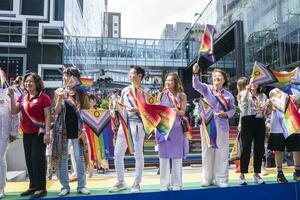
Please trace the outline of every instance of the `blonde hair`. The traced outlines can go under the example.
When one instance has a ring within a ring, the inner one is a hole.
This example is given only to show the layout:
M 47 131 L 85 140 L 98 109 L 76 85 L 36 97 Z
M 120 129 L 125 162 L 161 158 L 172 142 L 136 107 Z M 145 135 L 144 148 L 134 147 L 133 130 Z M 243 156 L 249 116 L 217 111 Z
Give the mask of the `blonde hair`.
M 184 88 L 181 80 L 179 76 L 177 75 L 179 74 L 173 73 L 169 73 L 166 77 L 167 79 L 170 75 L 171 76 L 174 82 L 174 87 L 175 87 L 174 89 L 176 93 L 180 93 L 184 92 Z M 164 87 L 162 93 L 165 93 L 167 90 L 166 86 L 164 84 Z

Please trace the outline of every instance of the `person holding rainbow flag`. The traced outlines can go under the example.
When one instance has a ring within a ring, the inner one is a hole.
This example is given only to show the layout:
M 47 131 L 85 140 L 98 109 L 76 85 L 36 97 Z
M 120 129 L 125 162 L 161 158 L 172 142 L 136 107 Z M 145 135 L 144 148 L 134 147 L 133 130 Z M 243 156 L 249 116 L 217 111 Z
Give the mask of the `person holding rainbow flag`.
M 125 111 L 128 116 L 128 127 L 132 133 L 126 134 L 129 130 L 124 130 L 124 126 L 120 126 L 117 135 L 114 154 L 115 167 L 117 175 L 117 182 L 114 186 L 109 189 L 109 192 L 118 192 L 127 189 L 124 179 L 124 157 L 127 147 L 130 148 L 133 142 L 133 146 L 135 161 L 135 180 L 132 186 L 131 191 L 132 193 L 136 193 L 140 192 L 140 185 L 142 178 L 142 174 L 144 167 L 144 162 L 143 147 L 145 134 L 144 127 L 140 114 L 140 111 L 138 107 L 138 101 L 135 94 L 135 88 L 141 88 L 141 83 L 145 75 L 145 70 L 138 66 L 131 66 L 128 76 L 131 86 L 126 87 L 122 90 L 121 95 L 121 102 L 125 107 Z M 128 140 L 128 136 L 132 136 L 132 138 Z
M 227 85 L 228 81 L 226 74 L 222 69 L 215 69 L 212 73 L 212 86 L 199 81 L 199 66 L 196 62 L 193 67 L 193 88 L 202 95 L 206 104 L 212 112 L 205 112 L 206 113 L 211 113 L 210 124 L 202 123 L 201 128 L 202 161 L 203 181 L 202 186 L 205 187 L 210 186 L 215 180 L 215 184 L 221 187 L 228 187 L 228 174 L 229 170 L 228 165 L 229 143 L 229 122 L 228 118 L 230 118 L 235 114 L 234 105 L 234 98 L 232 94 L 223 87 Z M 206 116 L 203 116 L 201 120 L 205 120 Z M 204 109 L 202 109 L 203 113 Z
M 184 92 L 183 86 L 178 74 L 172 73 L 168 74 L 166 79 L 164 88 L 160 96 L 160 100 L 161 104 L 171 108 L 176 111 L 176 118 L 169 135 L 167 139 L 161 135 L 159 131 L 156 131 L 156 141 L 158 144 L 159 157 L 160 165 L 160 173 L 161 191 L 169 191 L 169 186 L 172 186 L 173 191 L 181 190 L 182 186 L 182 161 L 187 155 L 189 151 L 189 146 L 188 137 L 184 133 L 183 128 L 181 122 L 181 118 L 185 116 L 187 100 L 186 94 Z M 172 163 L 171 181 L 171 185 L 170 184 L 170 159 Z

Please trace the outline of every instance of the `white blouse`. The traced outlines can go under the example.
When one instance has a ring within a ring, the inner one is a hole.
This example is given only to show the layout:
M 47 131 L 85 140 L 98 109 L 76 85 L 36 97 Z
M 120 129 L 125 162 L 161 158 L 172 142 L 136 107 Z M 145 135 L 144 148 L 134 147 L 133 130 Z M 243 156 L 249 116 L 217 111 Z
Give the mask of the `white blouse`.
M 266 107 L 266 103 L 267 97 L 264 93 L 260 93 L 257 97 L 253 96 L 251 92 L 249 91 L 246 97 L 245 96 L 247 91 L 245 90 L 240 93 L 240 97 L 241 96 L 239 103 L 239 107 L 241 111 L 241 115 L 242 117 L 246 116 L 255 115 L 257 119 L 258 118 L 263 118 L 263 113 Z

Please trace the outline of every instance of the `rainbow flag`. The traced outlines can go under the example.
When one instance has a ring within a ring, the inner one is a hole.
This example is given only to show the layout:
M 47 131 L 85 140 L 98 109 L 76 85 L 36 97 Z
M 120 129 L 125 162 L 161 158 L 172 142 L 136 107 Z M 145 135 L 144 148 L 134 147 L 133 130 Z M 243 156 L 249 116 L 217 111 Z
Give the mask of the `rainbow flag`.
M 289 96 L 288 94 L 281 91 L 280 89 L 276 88 L 271 91 L 274 93 L 272 97 L 270 99 L 272 103 L 273 106 L 280 111 L 284 113 L 286 110 L 287 106 L 289 102 Z
M 113 145 L 113 135 L 112 130 L 110 124 L 104 128 L 102 134 L 98 135 L 86 124 L 84 124 L 88 141 L 89 143 L 90 160 L 91 160 L 94 166 L 100 167 L 101 165 L 101 161 L 113 157 L 113 150 L 114 152 Z
M 100 135 L 108 124 L 110 123 L 111 117 L 110 112 L 111 111 L 99 108 L 97 109 L 95 109 L 81 110 L 81 115 L 84 122 L 87 125 L 96 133 L 94 134 Z
M 215 29 L 213 25 L 206 24 L 206 26 L 204 32 L 202 36 L 201 44 L 199 50 L 199 54 L 205 55 L 204 56 L 205 58 L 209 60 L 209 61 L 214 63 L 216 60 L 214 55 L 213 54 L 213 40 L 215 32 Z
M 145 133 L 148 136 L 156 129 L 167 138 L 173 125 L 176 118 L 176 112 L 172 109 L 166 106 L 160 105 L 152 105 L 147 103 L 146 98 L 147 100 L 146 95 L 140 87 L 134 86 L 135 87 L 131 89 L 130 93 L 131 98 L 133 98 L 137 104 L 138 109 L 139 108 L 140 112 L 140 116 L 143 122 Z
M 209 103 L 207 102 L 203 99 L 199 100 L 201 101 L 202 113 L 201 111 L 202 124 L 201 122 L 204 131 L 204 135 L 205 135 L 208 147 L 209 148 L 218 148 L 216 140 L 217 140 L 217 133 L 216 126 L 214 118 L 213 110 Z
M 299 69 L 298 67 L 293 70 L 289 72 L 285 71 L 277 71 L 265 68 L 262 63 L 256 62 L 255 62 L 253 67 L 253 71 L 251 76 L 250 83 L 252 83 L 260 85 L 271 86 L 279 89 L 289 94 L 293 93 L 292 92 L 291 89 L 292 91 L 291 85 L 294 84 L 299 84 L 300 82 L 300 78 Z
M 291 96 L 287 107 L 285 112 L 284 113 L 277 109 L 276 110 L 278 117 L 279 122 L 282 127 L 284 131 L 284 137 L 286 138 L 293 134 L 294 134 L 299 131 L 300 131 L 300 116 L 297 110 L 297 107 L 294 102 Z
M 250 83 L 256 84 L 258 85 L 262 85 L 270 83 L 276 82 L 276 79 L 272 73 L 272 72 L 265 68 L 263 64 L 256 61 L 255 62 L 253 68 L 252 74 L 251 76 Z
M 76 89 L 83 90 L 89 92 L 93 84 L 94 79 L 92 78 L 80 78 L 80 80 L 81 84 L 76 86 Z

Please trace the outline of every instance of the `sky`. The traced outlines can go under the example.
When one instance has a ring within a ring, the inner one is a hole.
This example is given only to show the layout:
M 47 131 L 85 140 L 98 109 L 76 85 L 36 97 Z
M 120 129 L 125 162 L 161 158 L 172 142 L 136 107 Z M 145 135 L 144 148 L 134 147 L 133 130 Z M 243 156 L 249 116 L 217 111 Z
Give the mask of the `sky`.
M 121 12 L 121 37 L 134 38 L 142 38 L 159 39 L 166 24 L 174 24 L 177 22 L 190 22 L 193 24 L 196 20 L 198 16 L 195 16 L 195 13 L 201 13 L 206 6 L 209 0 L 108 0 L 108 12 Z

